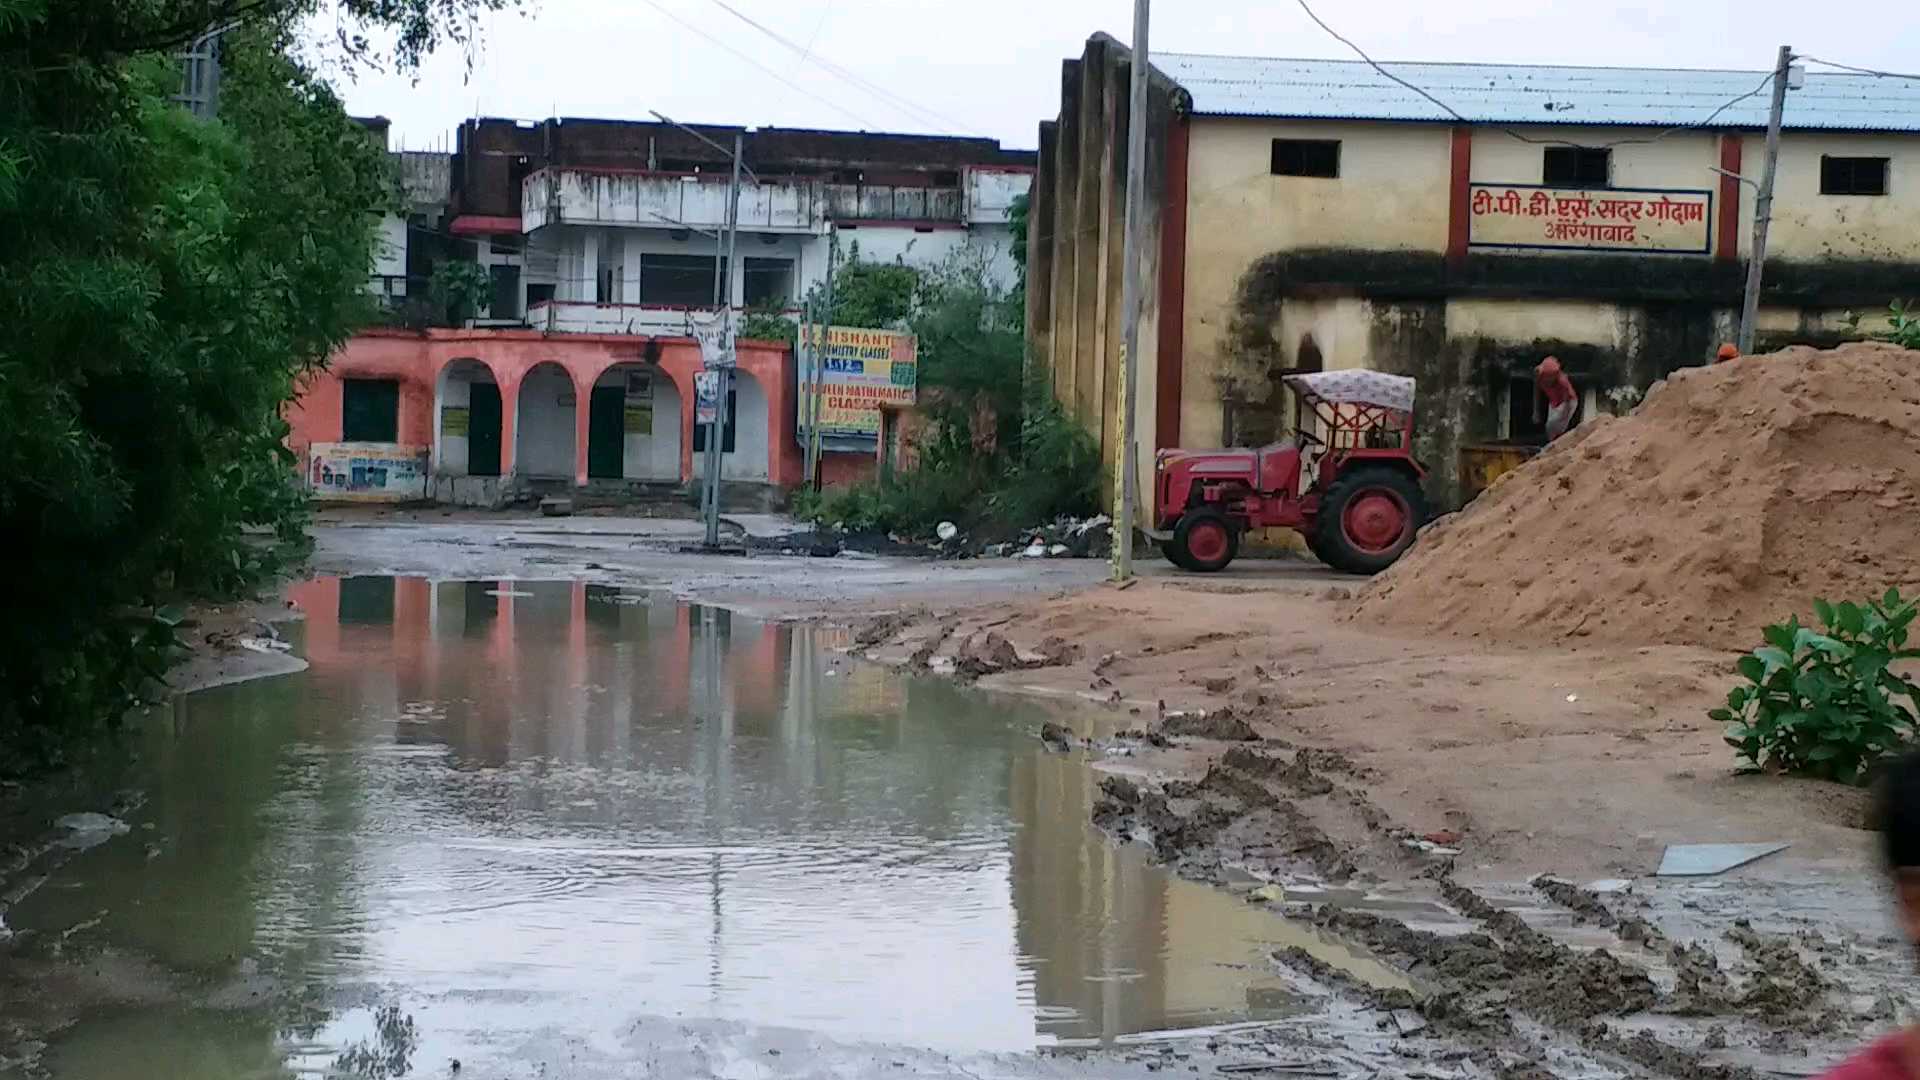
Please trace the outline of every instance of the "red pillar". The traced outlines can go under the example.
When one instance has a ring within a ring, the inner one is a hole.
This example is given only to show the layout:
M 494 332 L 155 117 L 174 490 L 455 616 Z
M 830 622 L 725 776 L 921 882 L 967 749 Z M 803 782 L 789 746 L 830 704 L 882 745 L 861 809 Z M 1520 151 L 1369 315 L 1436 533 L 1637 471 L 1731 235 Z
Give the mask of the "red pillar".
M 574 446 L 575 452 L 575 486 L 584 487 L 588 481 L 588 450 L 590 415 L 590 403 L 593 379 L 589 379 L 583 388 L 575 375 L 568 374 L 576 387 L 575 400 Z
M 1735 177 L 1740 173 L 1742 158 L 1742 136 L 1736 132 L 1727 132 L 1720 135 L 1719 166 L 1722 171 L 1719 176 L 1715 259 L 1728 262 L 1737 261 L 1739 256 L 1740 187 Z
M 1458 268 L 1465 263 L 1470 243 L 1471 185 L 1471 127 L 1459 125 L 1452 128 L 1451 135 L 1450 199 L 1446 259 L 1449 267 Z
M 498 381 L 501 398 L 501 461 L 500 476 L 504 481 L 513 476 L 516 465 L 516 442 L 517 410 L 519 399 L 519 379 L 508 381 Z

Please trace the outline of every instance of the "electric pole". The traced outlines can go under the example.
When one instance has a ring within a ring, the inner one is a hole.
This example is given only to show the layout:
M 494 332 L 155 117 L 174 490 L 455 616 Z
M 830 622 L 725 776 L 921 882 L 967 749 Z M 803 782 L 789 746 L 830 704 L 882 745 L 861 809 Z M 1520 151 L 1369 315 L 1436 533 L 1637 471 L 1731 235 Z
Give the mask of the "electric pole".
M 1745 355 L 1753 350 L 1757 327 L 1757 319 L 1781 135 L 1783 112 L 1793 54 L 1789 45 L 1779 47 L 1773 78 L 1764 167 L 1756 195 L 1753 233 L 1737 345 L 1741 354 Z
M 1150 82 L 1149 33 L 1149 0 L 1135 0 L 1132 52 L 1123 251 L 1123 322 L 1121 395 L 1116 469 L 1113 474 L 1116 487 L 1112 558 L 1112 580 L 1123 583 L 1133 576 L 1132 555 L 1138 477 L 1134 414 L 1137 395 L 1137 372 L 1140 352 L 1139 327 L 1144 291 L 1142 237 L 1146 204 L 1145 173 L 1148 90 Z
M 737 284 L 733 270 L 737 246 L 738 219 L 743 147 L 743 136 L 736 132 L 732 153 L 732 166 L 726 217 L 726 241 L 724 255 L 727 271 L 721 333 L 721 350 L 717 371 L 715 423 L 710 428 L 706 454 L 707 502 L 705 518 L 705 547 L 712 549 L 719 547 L 720 488 L 725 435 L 729 422 L 728 402 L 733 368 L 736 364 L 734 309 L 730 294 Z

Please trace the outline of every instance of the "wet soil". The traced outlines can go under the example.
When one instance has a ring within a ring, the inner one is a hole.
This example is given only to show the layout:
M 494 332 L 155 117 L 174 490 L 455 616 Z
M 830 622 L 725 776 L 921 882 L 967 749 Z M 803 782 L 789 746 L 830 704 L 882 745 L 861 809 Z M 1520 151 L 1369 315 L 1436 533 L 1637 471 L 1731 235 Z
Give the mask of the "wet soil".
M 946 672 L 987 627 L 1016 650 L 1043 637 L 1092 658 L 988 676 L 980 684 L 1069 700 L 1145 723 L 1112 745 L 1093 820 L 1114 835 L 1143 845 L 1178 872 L 1278 906 L 1404 972 L 1413 989 L 1388 992 L 1358 983 L 1294 950 L 1279 960 L 1388 1016 L 1416 1016 L 1426 1035 L 1473 1047 L 1491 1075 L 1661 1074 L 1688 1078 L 1811 1073 L 1907 1016 L 1900 1003 L 1919 986 L 1899 948 L 1859 820 L 1860 792 L 1828 785 L 1738 775 L 1704 712 L 1722 692 L 1729 657 L 1697 649 L 1505 649 L 1443 637 L 1394 638 L 1343 623 L 1346 590 L 1311 572 L 1283 566 L 1242 570 L 1232 583 L 1245 607 L 1194 602 L 1228 583 L 1152 576 L 1124 592 L 1105 587 L 1009 605 L 946 609 L 868 633 L 870 656 Z M 1666 843 L 1765 839 L 1792 842 L 1787 855 L 1707 882 L 1649 877 Z

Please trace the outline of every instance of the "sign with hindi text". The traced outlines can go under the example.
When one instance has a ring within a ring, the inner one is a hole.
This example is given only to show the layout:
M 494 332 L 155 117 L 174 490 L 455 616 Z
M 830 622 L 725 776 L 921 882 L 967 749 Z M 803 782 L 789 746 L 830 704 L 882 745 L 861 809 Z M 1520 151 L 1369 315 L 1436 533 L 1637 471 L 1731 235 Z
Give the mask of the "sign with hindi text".
M 1701 254 L 1710 252 L 1713 193 L 1706 190 L 1668 190 L 1615 188 L 1581 189 L 1549 188 L 1535 185 L 1474 183 L 1469 187 L 1470 247 Z
M 821 366 L 820 432 L 825 436 L 877 438 L 880 430 L 879 408 L 882 404 L 911 406 L 917 401 L 917 338 L 906 332 L 811 325 L 803 328 L 811 355 Z M 808 429 L 812 416 L 812 371 L 802 369 L 797 408 L 800 429 Z

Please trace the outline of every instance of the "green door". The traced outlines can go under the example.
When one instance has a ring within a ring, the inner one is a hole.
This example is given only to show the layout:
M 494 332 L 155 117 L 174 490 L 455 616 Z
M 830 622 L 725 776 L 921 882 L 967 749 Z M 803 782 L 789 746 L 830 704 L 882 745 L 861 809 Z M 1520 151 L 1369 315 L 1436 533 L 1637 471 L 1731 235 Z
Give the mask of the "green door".
M 624 426 L 625 386 L 596 387 L 591 392 L 588 441 L 588 476 L 593 479 L 622 479 L 624 475 Z
M 501 472 L 501 452 L 502 398 L 497 384 L 474 382 L 470 389 L 468 447 L 468 474 L 475 476 L 499 476 Z

